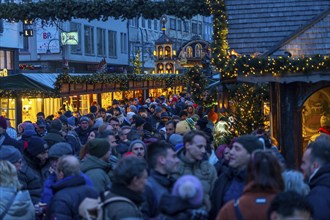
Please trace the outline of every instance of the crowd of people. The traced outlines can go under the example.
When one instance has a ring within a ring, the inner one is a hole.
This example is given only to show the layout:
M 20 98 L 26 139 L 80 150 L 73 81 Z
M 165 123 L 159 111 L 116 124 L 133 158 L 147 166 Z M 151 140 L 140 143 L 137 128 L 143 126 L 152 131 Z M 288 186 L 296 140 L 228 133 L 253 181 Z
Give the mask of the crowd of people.
M 115 99 L 108 109 L 102 108 L 96 104 L 91 106 L 89 114 L 83 115 L 62 109 L 54 116 L 45 117 L 43 112 L 38 113 L 36 122 L 26 121 L 18 125 L 17 129 L 11 127 L 10 121 L 0 115 L 0 219 L 48 219 L 52 220 L 81 219 L 85 218 L 86 208 L 81 204 L 87 198 L 111 201 L 104 204 L 102 215 L 109 220 L 129 219 L 192 220 L 268 219 L 272 220 L 283 219 L 325 220 L 330 218 L 330 135 L 323 133 L 309 143 L 303 156 L 300 170 L 287 169 L 285 160 L 279 151 L 273 138 L 263 129 L 236 137 L 229 142 L 216 146 L 214 128 L 218 121 L 213 112 L 196 105 L 187 93 L 169 97 L 161 96 L 153 101 L 149 99 L 142 103 L 136 97 L 126 106 Z

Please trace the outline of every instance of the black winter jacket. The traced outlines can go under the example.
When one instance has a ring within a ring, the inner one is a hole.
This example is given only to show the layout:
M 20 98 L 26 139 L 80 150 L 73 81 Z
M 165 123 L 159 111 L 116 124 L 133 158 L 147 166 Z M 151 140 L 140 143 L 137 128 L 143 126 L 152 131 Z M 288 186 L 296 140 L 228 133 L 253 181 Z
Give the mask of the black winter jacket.
M 328 220 L 330 216 L 330 164 L 327 164 L 322 166 L 311 179 L 309 184 L 311 189 L 309 196 L 308 194 L 308 199 L 313 207 L 314 211 L 314 218 L 312 219 L 323 220 Z
M 78 212 L 80 203 L 87 197 L 92 198 L 97 198 L 98 196 L 97 192 L 92 188 L 90 186 L 86 185 L 84 177 L 80 176 L 68 176 L 54 184 L 52 188 L 54 195 L 49 206 L 46 218 L 47 219 L 72 220 L 81 219 Z

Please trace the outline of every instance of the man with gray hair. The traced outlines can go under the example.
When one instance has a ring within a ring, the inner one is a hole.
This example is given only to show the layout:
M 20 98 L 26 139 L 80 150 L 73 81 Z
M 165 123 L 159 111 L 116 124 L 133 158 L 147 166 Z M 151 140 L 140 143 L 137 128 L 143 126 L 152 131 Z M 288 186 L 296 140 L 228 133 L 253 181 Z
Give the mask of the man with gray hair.
M 87 197 L 93 198 L 97 198 L 98 196 L 97 192 L 92 188 L 86 185 L 85 179 L 80 175 L 80 164 L 79 160 L 75 157 L 71 155 L 66 155 L 59 158 L 56 169 L 56 174 L 58 182 L 53 185 L 52 188 L 54 195 L 49 206 L 47 214 L 46 219 L 80 219 L 79 215 L 78 208 L 81 202 Z

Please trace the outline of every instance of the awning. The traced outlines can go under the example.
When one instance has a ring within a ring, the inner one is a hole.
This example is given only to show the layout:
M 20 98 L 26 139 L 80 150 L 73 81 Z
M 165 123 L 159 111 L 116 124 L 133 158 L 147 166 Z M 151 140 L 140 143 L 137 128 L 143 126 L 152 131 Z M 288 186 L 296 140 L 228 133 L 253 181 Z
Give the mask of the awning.
M 51 97 L 55 96 L 53 86 L 51 87 L 44 84 L 42 80 L 35 80 L 28 77 L 22 74 L 17 74 L 13 75 L 10 75 L 6 77 L 0 77 L 0 97 L 4 97 L 11 98 L 23 96 L 26 97 Z

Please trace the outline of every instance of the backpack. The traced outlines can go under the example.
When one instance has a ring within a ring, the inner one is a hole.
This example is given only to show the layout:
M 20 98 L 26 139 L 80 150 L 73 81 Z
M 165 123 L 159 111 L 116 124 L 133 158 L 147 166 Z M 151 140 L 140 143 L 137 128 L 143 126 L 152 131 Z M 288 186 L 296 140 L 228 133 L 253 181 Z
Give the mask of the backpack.
M 80 203 L 79 208 L 79 215 L 85 220 L 104 220 L 105 218 L 104 213 L 104 209 L 106 205 L 112 202 L 122 201 L 130 203 L 134 205 L 135 207 L 135 204 L 130 200 L 124 197 L 118 196 L 113 197 L 106 200 L 104 200 L 105 195 L 103 196 L 102 196 L 97 199 L 90 198 L 86 198 Z

